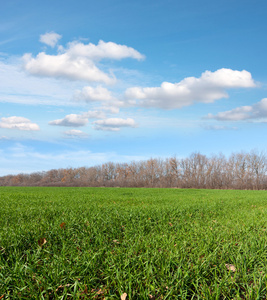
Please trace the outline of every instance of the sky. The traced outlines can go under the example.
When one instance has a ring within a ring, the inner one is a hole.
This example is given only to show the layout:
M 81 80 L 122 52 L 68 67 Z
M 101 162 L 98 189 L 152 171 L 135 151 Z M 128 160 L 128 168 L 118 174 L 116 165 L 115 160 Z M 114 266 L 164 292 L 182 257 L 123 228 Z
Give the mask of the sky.
M 71 0 L 44 1 L 0 0 L 0 176 L 11 174 L 26 173 L 62 168 L 88 167 L 108 162 L 127 162 L 175 156 L 180 159 L 196 151 L 209 156 L 222 153 L 228 156 L 234 152 L 267 151 L 267 61 L 266 57 L 267 41 L 267 0 L 202 0 L 137 0 L 133 1 L 117 0 Z

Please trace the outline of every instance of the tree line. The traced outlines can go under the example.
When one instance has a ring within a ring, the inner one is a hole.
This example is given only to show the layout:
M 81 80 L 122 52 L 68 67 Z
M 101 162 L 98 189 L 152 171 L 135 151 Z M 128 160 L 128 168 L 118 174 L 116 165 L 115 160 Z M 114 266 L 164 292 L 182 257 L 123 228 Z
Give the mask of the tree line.
M 54 169 L 47 171 L 28 174 L 9 175 L 0 177 L 0 186 L 56 186 L 125 187 L 147 187 L 192 188 L 227 189 L 267 189 L 267 155 L 262 152 L 253 151 L 246 153 L 244 152 L 234 153 L 227 157 L 222 154 L 217 155 L 213 155 L 209 157 L 198 152 L 192 153 L 189 157 L 185 158 L 170 157 L 165 159 L 157 158 L 153 158 L 141 161 L 133 161 L 129 163 L 118 163 L 110 162 L 91 167 L 70 168 L 62 169 Z

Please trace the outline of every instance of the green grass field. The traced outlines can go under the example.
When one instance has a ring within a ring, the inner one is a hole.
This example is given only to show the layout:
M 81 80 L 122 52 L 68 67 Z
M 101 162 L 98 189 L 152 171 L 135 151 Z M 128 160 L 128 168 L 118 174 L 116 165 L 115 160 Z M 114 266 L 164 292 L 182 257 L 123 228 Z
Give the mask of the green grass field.
M 122 293 L 127 293 L 127 299 L 266 299 L 267 287 L 267 191 L 196 190 L 166 189 L 98 188 L 32 188 L 0 187 L 0 299 L 121 299 Z

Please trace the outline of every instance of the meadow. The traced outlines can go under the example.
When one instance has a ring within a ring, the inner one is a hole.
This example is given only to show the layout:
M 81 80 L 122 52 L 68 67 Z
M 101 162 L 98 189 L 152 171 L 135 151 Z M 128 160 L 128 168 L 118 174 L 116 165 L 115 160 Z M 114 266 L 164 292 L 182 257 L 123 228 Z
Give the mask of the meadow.
M 0 299 L 168 299 L 266 299 L 267 288 L 267 191 L 174 189 L 116 188 L 86 188 L 0 187 Z

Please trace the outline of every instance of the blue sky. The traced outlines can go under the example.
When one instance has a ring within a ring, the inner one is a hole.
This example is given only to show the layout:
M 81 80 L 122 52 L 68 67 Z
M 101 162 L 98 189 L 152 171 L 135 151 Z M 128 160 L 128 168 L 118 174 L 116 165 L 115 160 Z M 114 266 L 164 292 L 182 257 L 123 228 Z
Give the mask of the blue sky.
M 130 1 L 114 0 L 38 1 L 0 0 L 0 175 L 23 173 L 68 167 L 91 166 L 109 161 L 122 162 L 147 159 L 151 157 L 187 156 L 196 151 L 209 155 L 221 153 L 228 155 L 236 151 L 266 150 L 267 104 L 267 62 L 266 58 L 267 40 L 267 2 L 262 0 L 246 1 L 233 0 L 216 1 L 142 0 Z

